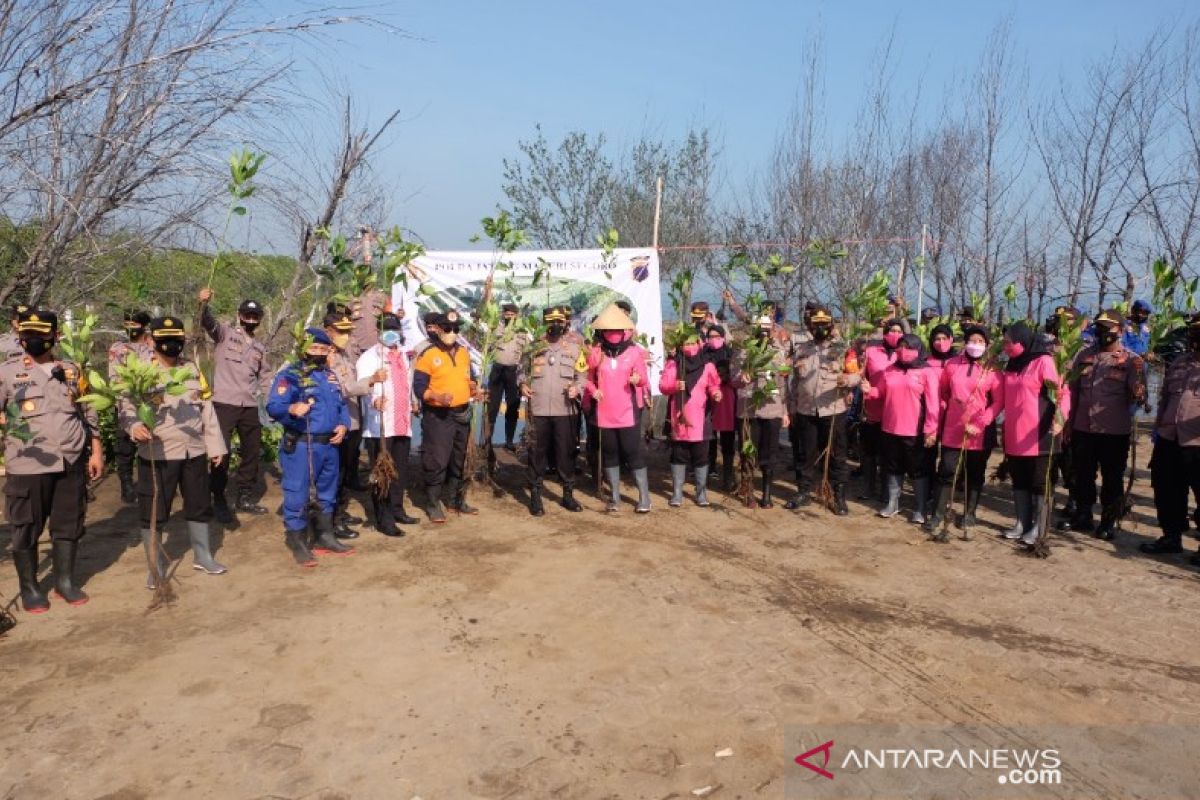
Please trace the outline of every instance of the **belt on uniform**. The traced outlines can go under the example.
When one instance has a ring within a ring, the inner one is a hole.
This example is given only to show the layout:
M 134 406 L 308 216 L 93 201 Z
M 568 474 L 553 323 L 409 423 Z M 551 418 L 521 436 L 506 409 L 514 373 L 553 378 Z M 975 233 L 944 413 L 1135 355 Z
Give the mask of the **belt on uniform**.
M 443 406 L 426 406 L 426 410 L 431 411 L 439 415 L 454 414 L 461 414 L 469 409 L 469 404 L 463 404 L 463 405 L 447 407 Z

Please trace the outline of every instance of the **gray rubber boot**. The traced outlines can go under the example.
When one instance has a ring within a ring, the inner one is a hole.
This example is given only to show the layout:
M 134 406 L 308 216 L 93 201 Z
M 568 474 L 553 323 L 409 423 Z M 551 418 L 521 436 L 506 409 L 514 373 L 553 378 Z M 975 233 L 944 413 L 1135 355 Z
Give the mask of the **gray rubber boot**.
M 1021 542 L 1026 545 L 1032 546 L 1036 543 L 1039 533 L 1038 523 L 1037 525 L 1039 504 L 1042 500 L 1042 496 L 1030 493 L 1028 505 L 1022 522 L 1024 531 L 1021 537 Z
M 1014 526 L 1004 533 L 1004 538 L 1012 540 L 1021 538 L 1026 531 L 1026 521 L 1030 516 L 1032 505 L 1032 497 L 1031 492 L 1024 490 L 1014 490 L 1013 494 L 1016 520 Z
M 681 507 L 683 500 L 683 485 L 685 480 L 687 467 L 683 464 L 670 464 L 672 480 L 672 495 L 669 501 L 669 506 L 674 508 Z
M 901 490 L 901 481 L 902 479 L 900 475 L 887 474 L 884 481 L 887 494 L 887 501 L 885 507 L 878 512 L 878 516 L 885 518 L 889 518 L 896 515 L 900 510 L 899 506 Z
M 169 565 L 162 546 L 162 533 L 160 530 L 157 535 L 158 539 L 158 573 L 165 578 Z M 152 557 L 151 531 L 147 528 L 142 528 L 141 536 L 147 559 L 148 565 Z M 148 568 L 146 583 L 146 588 L 152 590 L 157 588 L 157 577 L 153 571 Z
M 648 471 L 646 467 L 634 470 L 635 481 L 639 494 L 639 500 L 637 505 L 635 511 L 639 513 L 648 513 L 651 509 L 651 503 L 649 491 L 648 476 Z
M 187 521 L 187 528 L 193 552 L 193 569 L 199 570 L 211 575 L 217 575 L 227 573 L 228 568 L 214 560 L 211 551 L 210 530 L 209 523 L 202 521 Z
M 695 468 L 695 480 L 696 484 L 695 501 L 696 505 L 702 507 L 709 507 L 710 503 L 707 497 L 707 482 L 710 468 L 706 465 Z
M 604 467 L 604 473 L 610 484 L 610 499 L 605 511 L 614 512 L 620 508 L 620 467 Z
M 915 509 L 911 518 L 913 524 L 923 525 L 927 519 L 925 515 L 928 499 L 930 480 L 928 477 L 920 478 L 914 480 L 914 487 Z

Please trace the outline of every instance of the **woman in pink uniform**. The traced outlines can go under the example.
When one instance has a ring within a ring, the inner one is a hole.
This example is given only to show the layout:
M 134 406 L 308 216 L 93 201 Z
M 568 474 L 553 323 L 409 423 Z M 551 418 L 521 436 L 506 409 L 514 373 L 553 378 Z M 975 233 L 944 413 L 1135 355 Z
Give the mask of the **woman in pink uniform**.
M 880 458 L 882 401 L 864 395 L 863 402 L 864 421 L 859 425 L 862 470 L 866 481 L 860 499 L 872 499 L 877 495 Z M 880 380 L 884 371 L 896 360 L 896 349 L 904 333 L 904 326 L 898 318 L 884 322 L 882 339 L 869 343 L 863 353 L 863 379 L 869 384 Z
M 593 347 L 588 359 L 588 378 L 586 390 L 595 404 L 603 468 L 612 492 L 606 511 L 617 512 L 620 502 L 620 465 L 624 461 L 632 471 L 640 495 L 635 511 L 642 513 L 650 512 L 650 495 L 641 428 L 638 423 L 649 385 L 646 351 L 633 341 L 634 323 L 627 313 L 615 305 L 610 305 L 594 320 L 593 327 L 600 337 L 600 343 Z
M 1035 330 L 1023 321 L 1012 324 L 1005 335 L 1004 351 L 1009 356 L 1001 378 L 1001 406 L 1004 413 L 1003 438 L 1013 489 L 1016 523 L 1004 536 L 1009 539 L 1019 539 L 1026 545 L 1035 544 L 1038 534 L 1036 509 L 1043 500 L 1052 442 L 1059 436 L 1070 411 L 1070 396 L 1057 371 L 1052 354 L 1044 347 Z M 1059 410 L 1058 414 L 1047 388 L 1047 381 L 1058 388 Z
M 709 464 L 711 469 L 716 462 L 717 451 L 719 445 L 722 461 L 722 486 L 725 491 L 733 491 L 736 487 L 734 460 L 736 437 L 736 388 L 733 384 L 732 350 L 727 344 L 725 328 L 715 324 L 706 328 L 706 356 L 716 370 L 721 383 L 721 397 L 710 405 L 712 436 L 709 448 Z
M 878 512 L 880 517 L 890 518 L 899 512 L 899 502 L 903 477 L 907 473 L 914 481 L 915 509 L 911 522 L 923 524 L 929 486 L 929 479 L 924 458 L 924 449 L 935 444 L 938 429 L 940 398 L 935 372 L 927 365 L 924 347 L 919 336 L 907 333 L 898 343 L 895 363 L 888 367 L 871 387 L 866 397 L 881 402 L 881 446 L 887 493 L 887 505 Z
M 932 515 L 925 527 L 931 532 L 940 526 L 944 512 L 944 503 L 954 499 L 946 490 L 952 487 L 960 459 L 964 459 L 958 484 L 965 487 L 965 512 L 958 525 L 968 539 L 986 476 L 986 467 L 991 454 L 994 433 L 991 428 L 1000 404 L 1000 380 L 997 372 L 985 362 L 989 341 L 987 330 L 978 326 L 966 327 L 963 352 L 945 361 L 941 371 L 940 392 L 944 413 L 941 437 L 941 457 Z
M 698 340 L 681 346 L 674 356 L 668 359 L 660 377 L 660 392 L 670 398 L 667 411 L 671 435 L 670 464 L 673 490 L 669 505 L 673 507 L 681 507 L 683 499 L 683 485 L 688 467 L 694 469 L 696 490 L 695 503 L 703 508 L 710 505 L 706 493 L 708 470 L 708 442 L 710 431 L 708 408 L 710 399 L 719 403 L 723 398 L 720 379 L 714 366 L 702 351 L 704 345 Z
M 929 349 L 927 361 L 928 366 L 934 372 L 935 380 L 939 386 L 946 362 L 958 353 L 953 345 L 954 333 L 950 326 L 943 323 L 934 326 L 929 335 Z M 925 448 L 924 456 L 926 465 L 925 470 L 930 479 L 930 486 L 927 508 L 936 509 L 938 505 L 935 501 L 939 485 L 937 466 L 939 446 L 935 443 L 932 447 Z M 944 402 L 940 402 L 939 414 L 944 416 Z M 941 432 L 939 429 L 939 441 Z

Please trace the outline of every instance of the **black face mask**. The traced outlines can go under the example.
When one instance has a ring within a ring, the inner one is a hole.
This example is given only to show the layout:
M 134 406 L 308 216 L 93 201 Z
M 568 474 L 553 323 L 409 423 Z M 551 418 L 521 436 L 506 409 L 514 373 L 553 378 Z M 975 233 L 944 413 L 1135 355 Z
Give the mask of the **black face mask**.
M 136 328 L 132 329 L 127 329 L 128 339 L 132 342 L 136 341 L 144 335 L 145 329 L 143 328 Z
M 260 322 L 256 320 L 241 320 L 240 323 L 243 328 L 248 332 L 253 332 L 260 324 Z
M 552 339 L 558 339 L 565 333 L 565 327 L 560 324 L 553 324 L 548 327 L 547 332 L 548 337 Z
M 165 340 L 155 342 L 154 347 L 157 352 L 169 358 L 176 358 L 183 352 L 185 344 L 183 340 Z
M 1115 329 L 1101 328 L 1099 332 L 1099 340 L 1103 346 L 1109 346 L 1115 343 L 1119 340 L 1119 334 Z
M 306 363 L 314 367 L 323 367 L 327 365 L 328 361 L 328 357 L 325 355 L 306 355 L 305 358 Z
M 814 340 L 819 342 L 828 339 L 831 334 L 831 329 L 824 326 L 818 326 L 811 329 L 811 333 Z
M 42 356 L 53 348 L 55 343 L 53 339 L 37 337 L 27 337 L 20 340 L 22 347 L 29 356 L 36 358 Z

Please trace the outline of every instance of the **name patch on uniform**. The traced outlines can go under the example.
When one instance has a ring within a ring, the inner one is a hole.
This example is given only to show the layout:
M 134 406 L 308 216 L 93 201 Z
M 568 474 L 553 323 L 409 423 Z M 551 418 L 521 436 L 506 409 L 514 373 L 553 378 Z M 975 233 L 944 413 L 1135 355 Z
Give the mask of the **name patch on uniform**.
M 443 362 L 440 357 L 433 357 L 432 362 L 433 366 L 437 367 L 441 366 Z
M 36 407 L 35 402 L 31 400 L 27 400 L 22 403 L 21 409 L 26 412 L 34 411 Z

